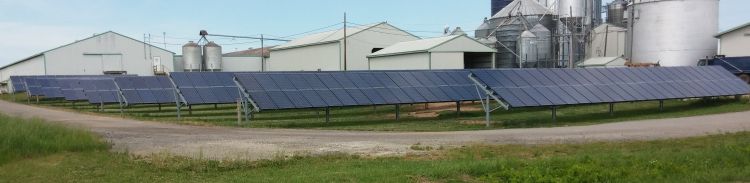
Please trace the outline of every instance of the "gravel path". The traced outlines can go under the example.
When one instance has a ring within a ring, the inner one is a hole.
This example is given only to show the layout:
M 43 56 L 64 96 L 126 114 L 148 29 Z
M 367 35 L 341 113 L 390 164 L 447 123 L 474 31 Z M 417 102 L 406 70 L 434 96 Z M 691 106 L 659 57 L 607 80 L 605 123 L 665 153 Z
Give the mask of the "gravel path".
M 548 128 L 447 132 L 364 132 L 316 130 L 268 129 L 246 129 L 223 127 L 211 127 L 189 126 L 106 117 L 85 114 L 0 101 L 0 112 L 8 115 L 29 118 L 34 117 L 88 129 L 100 134 L 113 144 L 115 151 L 132 153 L 138 155 L 149 155 L 155 153 L 168 153 L 185 156 L 218 159 L 263 159 L 296 154 L 315 154 L 338 152 L 378 156 L 400 155 L 411 152 L 410 146 L 419 143 L 423 145 L 452 147 L 475 143 L 488 144 L 528 144 L 551 143 L 576 143 L 596 141 L 645 140 L 698 136 L 750 130 L 750 111 L 744 112 L 670 119 L 636 121 L 583 126 Z

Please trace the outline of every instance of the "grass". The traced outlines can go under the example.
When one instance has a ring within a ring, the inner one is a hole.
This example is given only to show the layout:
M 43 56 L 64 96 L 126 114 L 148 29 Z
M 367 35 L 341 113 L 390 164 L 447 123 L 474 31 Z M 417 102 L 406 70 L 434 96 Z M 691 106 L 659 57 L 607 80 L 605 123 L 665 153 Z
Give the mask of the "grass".
M 38 157 L 63 152 L 79 152 L 101 150 L 105 150 L 108 148 L 107 144 L 100 142 L 98 138 L 88 132 L 81 130 L 68 128 L 60 125 L 47 124 L 39 120 L 27 120 L 0 115 L 0 165 L 7 163 L 13 160 Z
M 253 162 L 234 160 L 220 161 L 184 158 L 161 154 L 143 157 L 107 152 L 103 143 L 88 133 L 34 120 L 25 120 L 3 117 L 12 127 L 0 127 L 0 134 L 15 133 L 10 139 L 8 135 L 0 136 L 2 141 L 35 143 L 39 140 L 22 140 L 26 138 L 45 137 L 56 137 L 69 140 L 62 141 L 66 148 L 50 148 L 46 145 L 24 147 L 18 144 L 3 144 L 3 147 L 23 148 L 23 151 L 2 151 L 0 155 L 13 158 L 0 166 L 0 182 L 226 182 L 745 182 L 750 181 L 750 132 L 681 139 L 640 142 L 609 142 L 582 144 L 521 145 L 475 145 L 454 149 L 431 148 L 416 144 L 413 148 L 424 150 L 424 154 L 416 154 L 403 157 L 380 157 L 376 158 L 339 154 L 333 154 L 315 157 L 298 156 Z M 56 138 L 44 138 L 44 144 L 61 141 Z M 70 142 L 72 138 L 83 142 Z M 28 151 L 34 155 L 25 155 Z
M 419 117 L 409 116 L 409 113 L 424 111 L 424 105 L 402 105 L 401 120 L 395 120 L 395 106 L 331 108 L 332 121 L 326 124 L 324 111 L 320 109 L 265 111 L 254 113 L 255 118 L 248 123 L 244 122 L 238 126 L 236 115 L 236 104 L 219 105 L 215 109 L 213 105 L 193 106 L 192 114 L 188 114 L 187 109 L 183 108 L 183 120 L 178 121 L 176 117 L 176 109 L 174 105 L 163 105 L 161 112 L 156 105 L 140 105 L 127 108 L 125 113 L 126 117 L 135 119 L 195 125 L 222 126 L 237 126 L 251 128 L 283 128 L 306 129 L 350 130 L 363 131 L 449 131 L 547 127 L 585 125 L 634 120 L 672 118 L 745 111 L 750 110 L 747 98 L 741 101 L 737 101 L 732 98 L 703 100 L 673 100 L 665 101 L 664 111 L 658 111 L 658 101 L 615 104 L 615 115 L 610 117 L 608 104 L 571 106 L 567 106 L 558 108 L 558 122 L 552 122 L 550 108 L 533 108 L 513 109 L 509 111 L 498 111 L 491 113 L 492 127 L 486 128 L 484 122 L 484 113 L 479 110 L 467 110 L 481 108 L 478 104 L 464 103 L 462 113 L 457 117 L 455 110 L 450 106 L 443 111 L 437 112 L 437 117 Z M 115 105 L 106 105 L 103 112 L 97 111 L 97 107 L 81 102 L 74 104 L 58 100 L 42 100 L 38 105 L 112 116 L 120 116 L 119 107 Z M 24 103 L 27 99 L 22 94 L 15 97 L 17 101 Z M 11 95 L 4 95 L 0 99 L 11 100 Z

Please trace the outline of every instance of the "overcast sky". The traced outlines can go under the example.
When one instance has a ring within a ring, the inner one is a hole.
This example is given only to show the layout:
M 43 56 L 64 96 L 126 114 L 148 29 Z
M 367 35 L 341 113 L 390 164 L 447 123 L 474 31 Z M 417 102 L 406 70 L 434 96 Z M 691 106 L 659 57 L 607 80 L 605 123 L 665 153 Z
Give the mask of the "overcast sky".
M 357 24 L 365 24 L 386 21 L 423 37 L 435 37 L 447 26 L 459 26 L 466 30 L 472 30 L 480 24 L 483 17 L 489 16 L 489 0 L 471 0 L 465 1 L 443 0 L 312 0 L 238 0 L 230 1 L 124 0 L 120 1 L 108 0 L 67 0 L 63 1 L 23 0 L 0 0 L 0 56 L 0 65 L 5 65 L 49 49 L 110 30 L 141 40 L 145 34 L 150 34 L 155 45 L 164 46 L 164 35 L 166 31 L 166 48 L 180 54 L 179 47 L 189 40 L 197 40 L 199 30 L 206 29 L 209 33 L 254 36 L 261 34 L 280 37 L 293 35 L 334 25 L 330 29 L 343 26 L 335 24 L 343 21 L 343 12 L 348 12 L 348 21 Z M 750 21 L 750 0 L 721 0 L 720 30 L 724 30 Z M 225 51 L 231 51 L 261 46 L 252 40 L 215 39 L 223 46 Z

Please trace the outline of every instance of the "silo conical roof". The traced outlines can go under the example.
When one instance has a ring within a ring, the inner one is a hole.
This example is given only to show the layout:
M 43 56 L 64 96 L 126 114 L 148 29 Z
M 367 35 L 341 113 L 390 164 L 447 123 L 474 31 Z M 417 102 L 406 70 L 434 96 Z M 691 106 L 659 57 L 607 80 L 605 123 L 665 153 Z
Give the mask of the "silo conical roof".
M 523 38 L 535 38 L 536 36 L 536 35 L 529 31 L 524 31 L 521 35 L 520 37 Z
M 548 9 L 543 5 L 539 4 L 536 0 L 515 0 L 509 4 L 504 8 L 494 15 L 492 18 L 498 18 L 515 16 L 524 15 L 554 15 L 554 12 Z
M 546 28 L 546 27 L 541 24 L 538 24 L 534 26 L 530 31 L 534 33 L 541 32 L 550 32 L 550 30 Z

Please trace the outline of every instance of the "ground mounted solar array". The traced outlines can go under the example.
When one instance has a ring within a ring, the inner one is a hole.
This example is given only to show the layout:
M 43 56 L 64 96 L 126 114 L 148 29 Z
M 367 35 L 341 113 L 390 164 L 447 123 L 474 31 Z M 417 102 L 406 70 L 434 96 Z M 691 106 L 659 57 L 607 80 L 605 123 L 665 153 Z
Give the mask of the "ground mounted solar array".
M 472 72 L 478 83 L 490 91 L 493 95 L 512 108 L 523 107 L 553 106 L 640 101 L 646 101 L 724 96 L 744 95 L 750 93 L 750 87 L 735 76 L 720 67 L 658 67 L 656 68 L 611 68 L 589 69 L 522 69 L 500 70 L 477 70 Z
M 354 106 L 400 104 L 470 101 L 479 99 L 472 83 L 467 77 L 470 71 L 361 71 L 359 72 L 304 72 L 270 73 L 235 73 L 236 80 L 256 108 L 255 110 L 317 108 L 341 106 Z
M 228 72 L 176 72 L 169 75 L 182 96 L 183 102 L 188 105 L 205 104 L 218 104 L 235 103 L 239 97 L 239 92 L 236 85 L 233 81 L 234 73 Z
M 172 83 L 168 77 L 164 76 L 148 76 L 146 77 L 122 77 L 114 78 L 114 80 L 121 92 L 126 105 L 143 104 L 155 104 L 174 103 L 176 94 Z
M 82 85 L 86 95 L 89 103 L 93 104 L 112 103 L 121 103 L 122 101 L 119 90 L 112 78 L 88 78 L 79 80 L 80 84 Z

